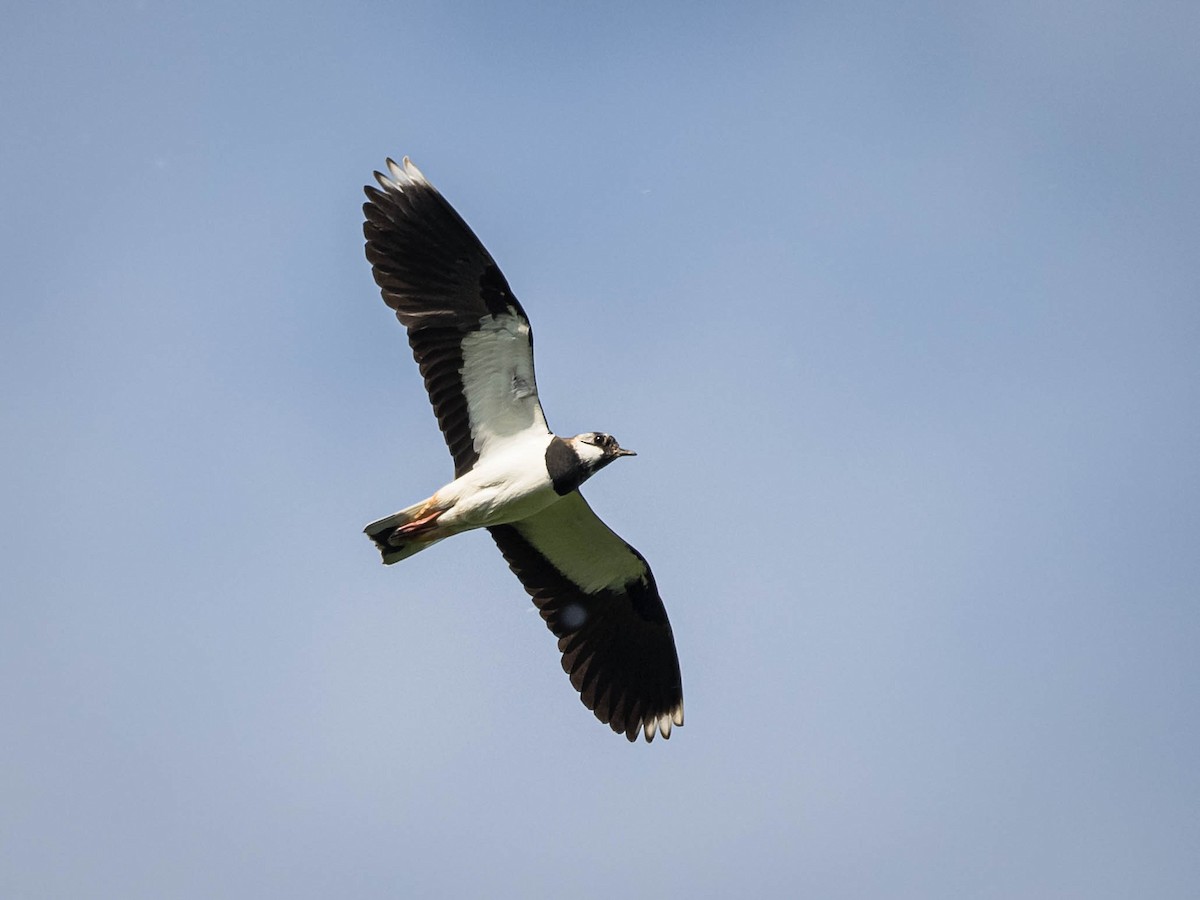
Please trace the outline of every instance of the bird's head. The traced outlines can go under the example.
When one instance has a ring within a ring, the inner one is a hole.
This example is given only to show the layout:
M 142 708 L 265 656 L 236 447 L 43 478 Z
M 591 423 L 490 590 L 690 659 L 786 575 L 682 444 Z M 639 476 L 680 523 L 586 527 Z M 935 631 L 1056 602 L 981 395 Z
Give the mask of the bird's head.
M 573 449 L 590 474 L 595 472 L 622 456 L 637 456 L 635 452 L 621 447 L 615 438 L 610 434 L 598 432 L 586 432 L 569 439 Z

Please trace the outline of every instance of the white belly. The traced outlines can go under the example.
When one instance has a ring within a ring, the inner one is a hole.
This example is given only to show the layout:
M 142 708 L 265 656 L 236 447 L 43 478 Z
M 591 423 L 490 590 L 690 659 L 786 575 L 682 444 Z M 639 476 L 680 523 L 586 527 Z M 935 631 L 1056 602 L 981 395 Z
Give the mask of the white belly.
M 517 441 L 480 459 L 475 468 L 438 492 L 438 500 L 451 503 L 452 507 L 439 520 L 439 526 L 463 529 L 510 523 L 537 513 L 559 499 L 546 474 L 545 451 L 551 437 L 538 435 L 534 438 Z

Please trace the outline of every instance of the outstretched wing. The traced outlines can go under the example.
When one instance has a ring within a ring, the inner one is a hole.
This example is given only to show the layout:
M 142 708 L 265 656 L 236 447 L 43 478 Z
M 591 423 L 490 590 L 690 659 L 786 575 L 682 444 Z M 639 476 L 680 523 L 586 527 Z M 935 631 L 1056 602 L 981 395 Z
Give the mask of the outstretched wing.
M 652 574 L 644 558 L 603 523 L 576 490 L 538 514 L 512 524 L 488 528 L 501 551 L 531 596 L 558 643 L 564 668 L 585 705 L 614 730 L 634 741 L 641 730 L 648 742 L 658 733 L 669 739 L 672 725 L 683 726 L 681 675 L 672 631 Z
M 482 454 L 529 430 L 550 433 L 537 396 L 530 327 L 527 317 L 497 265 L 461 217 L 406 157 L 402 166 L 387 159 L 388 174 L 374 173 L 380 187 L 366 186 L 365 220 L 366 254 L 383 297 L 407 329 L 412 350 L 421 371 L 440 426 L 455 463 L 456 478 L 472 468 Z

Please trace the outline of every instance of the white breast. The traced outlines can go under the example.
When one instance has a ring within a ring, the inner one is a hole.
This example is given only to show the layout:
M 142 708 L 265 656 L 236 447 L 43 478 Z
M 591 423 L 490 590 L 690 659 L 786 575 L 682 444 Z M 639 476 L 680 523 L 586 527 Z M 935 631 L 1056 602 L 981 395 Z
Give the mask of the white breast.
M 540 511 L 559 499 L 548 477 L 545 462 L 546 449 L 553 435 L 526 432 L 493 445 L 491 451 L 471 470 L 439 492 L 439 496 L 454 503 L 453 509 L 443 517 L 442 524 L 467 527 L 481 527 L 518 521 Z

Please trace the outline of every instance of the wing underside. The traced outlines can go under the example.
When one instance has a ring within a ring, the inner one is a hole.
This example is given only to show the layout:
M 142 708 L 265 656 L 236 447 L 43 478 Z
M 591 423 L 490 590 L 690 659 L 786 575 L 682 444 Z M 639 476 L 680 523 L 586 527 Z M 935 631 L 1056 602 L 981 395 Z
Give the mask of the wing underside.
M 672 726 L 683 725 L 681 676 L 671 628 L 651 571 L 642 556 L 607 527 L 576 490 L 541 513 L 517 523 L 489 528 L 504 557 L 532 597 L 544 620 L 557 638 L 563 666 L 584 703 L 603 722 L 632 741 L 641 731 L 648 742 L 658 733 L 669 739 Z
M 368 202 L 364 204 L 366 252 L 383 297 L 408 331 L 410 345 L 424 379 L 439 424 L 460 475 L 472 468 L 489 449 L 530 430 L 549 433 L 537 394 L 530 327 L 526 315 L 491 256 L 457 212 L 406 158 L 401 166 L 388 159 L 388 175 L 374 173 L 380 187 L 365 187 Z

